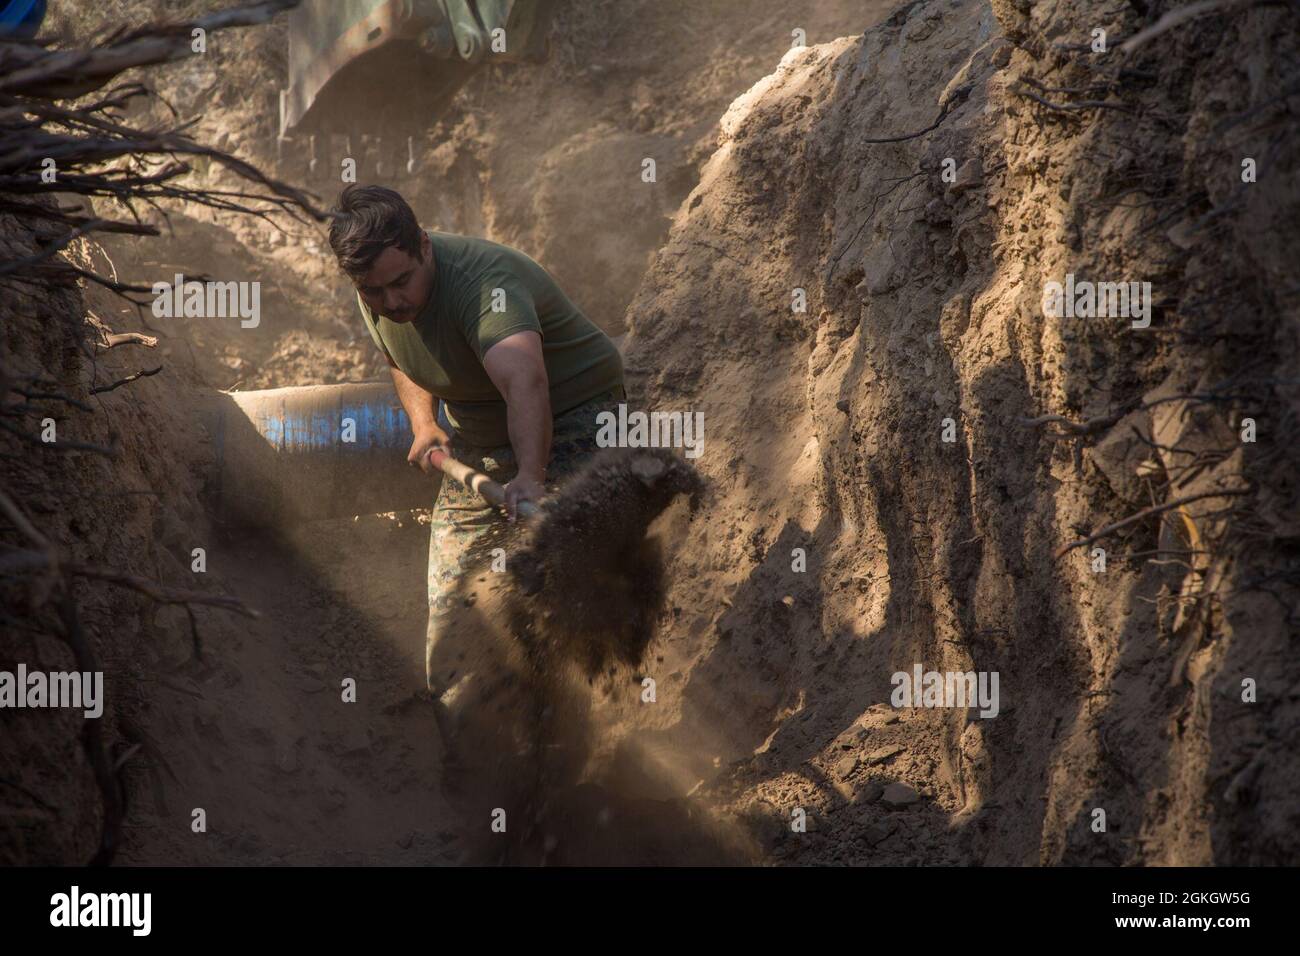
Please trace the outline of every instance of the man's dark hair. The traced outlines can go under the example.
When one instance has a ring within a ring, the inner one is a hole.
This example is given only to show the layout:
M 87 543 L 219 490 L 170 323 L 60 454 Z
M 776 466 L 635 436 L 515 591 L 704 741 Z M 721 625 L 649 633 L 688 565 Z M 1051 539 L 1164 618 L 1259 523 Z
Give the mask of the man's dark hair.
M 342 191 L 336 205 L 330 212 L 329 242 L 342 270 L 354 278 L 364 275 L 383 251 L 392 246 L 418 259 L 420 255 L 422 232 L 412 209 L 399 193 L 387 187 L 351 184 Z

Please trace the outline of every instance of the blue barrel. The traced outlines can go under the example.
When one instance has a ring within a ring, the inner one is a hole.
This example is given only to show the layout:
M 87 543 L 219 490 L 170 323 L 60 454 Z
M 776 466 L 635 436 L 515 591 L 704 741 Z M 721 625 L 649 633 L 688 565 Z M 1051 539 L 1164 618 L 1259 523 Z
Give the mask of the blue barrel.
M 298 387 L 217 394 L 209 403 L 204 416 L 215 458 L 210 488 L 217 515 L 230 524 L 270 526 L 280 523 L 433 507 L 442 475 L 428 476 L 405 461 L 412 439 L 410 423 L 390 382 Z

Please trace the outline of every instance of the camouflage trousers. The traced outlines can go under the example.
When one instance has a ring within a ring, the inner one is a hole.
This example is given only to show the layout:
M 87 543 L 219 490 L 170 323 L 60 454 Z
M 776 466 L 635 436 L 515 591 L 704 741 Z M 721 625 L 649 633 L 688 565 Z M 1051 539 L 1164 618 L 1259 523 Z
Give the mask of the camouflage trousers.
M 469 555 L 483 550 L 490 536 L 501 533 L 505 519 L 502 511 L 484 500 L 480 495 L 448 477 L 443 480 L 432 514 L 427 578 L 429 615 L 426 638 L 426 675 L 429 691 L 436 698 L 446 690 L 434 680 L 435 649 L 447 628 L 458 579 L 466 569 Z M 580 468 L 596 451 L 597 415 L 603 411 L 617 412 L 618 403 L 626 401 L 626 393 L 621 386 L 554 417 L 551 456 L 547 466 L 547 492 L 554 492 L 560 483 Z M 503 485 L 513 478 L 518 466 L 510 445 L 487 447 L 471 445 L 454 436 L 449 447 L 453 457 Z

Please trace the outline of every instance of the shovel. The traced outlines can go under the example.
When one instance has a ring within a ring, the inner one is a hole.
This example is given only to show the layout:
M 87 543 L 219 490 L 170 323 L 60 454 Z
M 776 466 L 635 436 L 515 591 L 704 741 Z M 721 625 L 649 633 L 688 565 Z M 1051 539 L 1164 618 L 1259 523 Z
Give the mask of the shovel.
M 467 465 L 456 460 L 443 448 L 434 447 L 428 454 L 429 461 L 444 473 L 471 490 L 476 492 L 488 502 L 499 507 L 505 507 L 505 491 L 503 486 Z M 531 501 L 521 501 L 517 509 L 519 517 L 530 518 L 539 513 L 539 506 Z

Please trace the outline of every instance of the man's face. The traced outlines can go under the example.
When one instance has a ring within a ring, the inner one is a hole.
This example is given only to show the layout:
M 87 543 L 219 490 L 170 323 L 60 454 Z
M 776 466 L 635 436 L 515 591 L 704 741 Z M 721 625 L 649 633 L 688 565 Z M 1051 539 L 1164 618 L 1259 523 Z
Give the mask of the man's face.
M 428 236 L 423 235 L 420 258 L 413 257 L 394 246 L 387 247 L 379 256 L 365 275 L 354 280 L 362 299 L 371 311 L 397 323 L 406 323 L 414 320 L 427 303 L 432 289 L 433 279 Z

